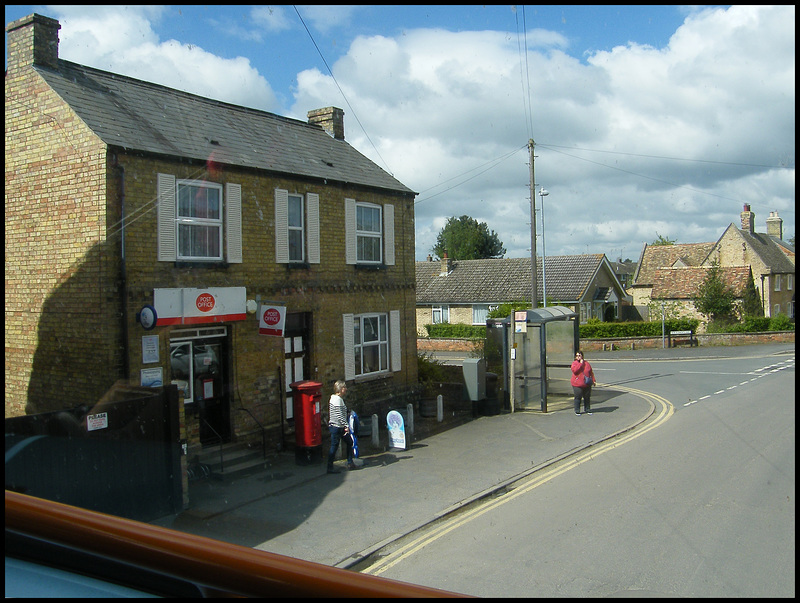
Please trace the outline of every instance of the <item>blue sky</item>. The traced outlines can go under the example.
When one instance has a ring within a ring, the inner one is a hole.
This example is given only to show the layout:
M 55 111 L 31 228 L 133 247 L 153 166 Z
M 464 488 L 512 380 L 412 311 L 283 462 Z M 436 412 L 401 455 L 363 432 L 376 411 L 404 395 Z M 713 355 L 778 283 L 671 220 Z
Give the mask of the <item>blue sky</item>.
M 346 140 L 419 194 L 416 205 L 417 260 L 426 258 L 448 216 L 470 215 L 497 233 L 511 257 L 530 257 L 530 201 L 527 141 L 534 138 L 536 190 L 545 187 L 546 254 L 604 253 L 611 259 L 638 258 L 643 246 L 661 236 L 683 243 L 716 241 L 731 222 L 736 225 L 745 202 L 756 212 L 756 231 L 765 231 L 765 220 L 772 211 L 784 219 L 784 239 L 795 235 L 795 6 L 323 6 L 221 6 L 209 5 L 113 6 L 5 5 L 6 23 L 35 12 L 60 20 L 60 58 L 223 100 L 304 120 L 309 110 L 332 105 L 344 108 Z M 537 251 L 543 252 L 541 197 L 537 194 Z

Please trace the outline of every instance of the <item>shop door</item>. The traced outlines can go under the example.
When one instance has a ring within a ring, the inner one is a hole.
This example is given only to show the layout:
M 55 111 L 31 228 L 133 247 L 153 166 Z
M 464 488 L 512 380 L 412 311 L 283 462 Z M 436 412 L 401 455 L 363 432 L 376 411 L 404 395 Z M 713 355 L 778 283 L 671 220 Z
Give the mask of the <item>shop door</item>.
M 231 441 L 230 405 L 226 370 L 227 364 L 227 351 L 224 337 L 170 342 L 172 380 L 183 392 L 187 411 L 194 409 L 198 416 L 200 441 L 203 445 L 225 443 Z
M 284 330 L 284 345 L 285 355 L 284 378 L 285 398 L 286 402 L 284 412 L 285 419 L 289 420 L 294 418 L 293 399 L 294 393 L 290 385 L 295 382 L 313 378 L 309 373 L 309 346 L 311 315 L 307 313 L 287 313 Z

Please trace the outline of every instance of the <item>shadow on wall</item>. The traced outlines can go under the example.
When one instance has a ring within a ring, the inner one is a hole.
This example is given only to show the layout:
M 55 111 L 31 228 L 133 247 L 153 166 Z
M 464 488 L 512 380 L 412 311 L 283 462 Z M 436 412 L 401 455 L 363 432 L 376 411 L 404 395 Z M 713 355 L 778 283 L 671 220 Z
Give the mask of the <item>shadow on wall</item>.
M 94 406 L 119 378 L 123 378 L 124 352 L 122 329 L 122 307 L 118 264 L 113 253 L 107 252 L 112 243 L 103 243 L 94 246 L 83 258 L 69 277 L 49 294 L 43 304 L 37 327 L 38 334 L 28 386 L 26 413 L 31 414 L 74 408 L 81 405 Z

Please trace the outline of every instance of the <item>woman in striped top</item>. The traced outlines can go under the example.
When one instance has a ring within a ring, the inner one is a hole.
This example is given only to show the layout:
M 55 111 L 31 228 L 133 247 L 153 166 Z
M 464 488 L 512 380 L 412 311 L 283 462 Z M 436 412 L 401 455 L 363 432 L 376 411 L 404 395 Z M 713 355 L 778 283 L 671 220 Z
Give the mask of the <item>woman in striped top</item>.
M 327 473 L 340 473 L 333 465 L 336 453 L 343 436 L 348 433 L 348 411 L 343 399 L 347 389 L 344 380 L 337 380 L 334 384 L 334 393 L 331 395 L 329 403 L 329 427 L 331 438 L 331 446 L 329 451 L 327 467 Z M 355 469 L 356 467 L 353 461 L 351 448 L 345 441 L 342 445 L 346 448 L 347 464 L 348 469 Z

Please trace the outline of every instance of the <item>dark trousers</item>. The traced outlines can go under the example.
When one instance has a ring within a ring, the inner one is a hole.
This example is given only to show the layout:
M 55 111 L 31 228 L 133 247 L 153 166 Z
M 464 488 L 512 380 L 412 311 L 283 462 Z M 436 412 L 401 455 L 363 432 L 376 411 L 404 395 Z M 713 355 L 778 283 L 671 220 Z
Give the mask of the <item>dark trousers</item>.
M 328 456 L 327 468 L 332 468 L 337 450 L 341 440 L 342 446 L 346 449 L 347 463 L 349 465 L 353 464 L 352 451 L 347 439 L 343 438 L 344 434 L 344 428 L 329 425 L 329 429 L 331 438 L 331 445 Z
M 591 386 L 581 387 L 573 386 L 574 402 L 574 412 L 579 414 L 580 410 L 581 399 L 583 399 L 585 412 L 590 412 Z

